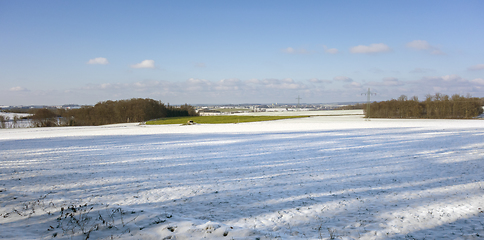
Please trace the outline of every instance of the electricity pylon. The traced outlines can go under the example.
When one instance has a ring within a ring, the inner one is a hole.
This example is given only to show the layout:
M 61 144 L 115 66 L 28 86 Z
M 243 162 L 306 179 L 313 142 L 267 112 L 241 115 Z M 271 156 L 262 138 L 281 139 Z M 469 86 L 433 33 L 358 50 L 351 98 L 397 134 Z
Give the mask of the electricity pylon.
M 297 108 L 299 108 L 300 102 L 301 99 L 299 95 L 298 94 L 298 98 L 296 98 L 298 101 Z
M 367 93 L 363 93 L 360 95 L 366 95 L 367 97 L 367 117 L 366 121 L 370 121 L 370 103 L 371 105 L 370 96 L 372 95 L 376 95 L 376 93 L 371 92 L 370 89 L 369 87 Z

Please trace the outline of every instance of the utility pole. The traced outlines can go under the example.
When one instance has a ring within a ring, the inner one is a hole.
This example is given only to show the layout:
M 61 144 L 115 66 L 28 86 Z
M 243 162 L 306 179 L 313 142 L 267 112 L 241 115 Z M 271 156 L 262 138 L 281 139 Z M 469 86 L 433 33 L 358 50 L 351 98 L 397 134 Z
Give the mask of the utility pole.
M 371 105 L 370 96 L 372 95 L 376 95 L 376 93 L 370 91 L 370 89 L 369 87 L 367 93 L 363 93 L 360 95 L 366 95 L 367 97 L 367 111 L 366 109 L 367 113 L 367 117 L 366 121 L 370 121 L 370 103 Z
M 300 102 L 301 99 L 299 95 L 298 94 L 298 98 L 296 98 L 298 101 L 297 108 L 299 108 Z

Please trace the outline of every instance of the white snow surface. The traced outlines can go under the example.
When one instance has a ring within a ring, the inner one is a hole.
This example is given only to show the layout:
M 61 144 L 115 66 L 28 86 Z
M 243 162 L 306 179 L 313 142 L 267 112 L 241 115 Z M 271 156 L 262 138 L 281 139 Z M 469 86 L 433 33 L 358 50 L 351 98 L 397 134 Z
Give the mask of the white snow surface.
M 149 126 L 134 124 L 124 124 L 94 127 L 69 127 L 14 129 L 0 129 L 0 239 L 303 239 L 482 239 L 484 235 L 484 120 L 425 120 L 365 119 L 357 115 L 343 116 L 325 116 L 264 122 L 219 125 L 201 124 L 188 126 L 172 125 Z
M 33 114 L 19 113 L 12 113 L 0 112 L 0 116 L 2 116 L 8 119 L 9 120 L 4 122 L 5 126 L 0 127 L 0 128 L 4 127 L 5 128 L 24 128 L 31 127 L 32 124 L 30 120 L 20 119 L 15 123 L 14 122 L 14 118 L 17 117 L 21 118 L 30 116 Z

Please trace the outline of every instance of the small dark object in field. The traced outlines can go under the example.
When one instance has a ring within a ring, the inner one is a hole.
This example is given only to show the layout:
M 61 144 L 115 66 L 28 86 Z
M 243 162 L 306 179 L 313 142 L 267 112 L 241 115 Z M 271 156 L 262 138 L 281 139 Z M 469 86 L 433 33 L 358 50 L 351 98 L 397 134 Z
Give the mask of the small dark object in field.
M 157 224 L 166 222 L 166 220 L 157 219 L 159 220 L 156 220 L 152 223 Z
M 176 227 L 169 226 L 169 227 L 166 228 L 170 231 L 173 232 L 176 230 Z

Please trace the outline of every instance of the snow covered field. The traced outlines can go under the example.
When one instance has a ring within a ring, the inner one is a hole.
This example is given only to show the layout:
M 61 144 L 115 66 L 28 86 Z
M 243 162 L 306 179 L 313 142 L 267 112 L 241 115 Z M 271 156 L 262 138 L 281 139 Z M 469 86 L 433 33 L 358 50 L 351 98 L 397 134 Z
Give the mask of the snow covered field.
M 0 239 L 198 239 L 348 239 L 483 239 L 484 232 L 484 120 L 413 120 L 373 119 L 367 122 L 359 115 L 326 116 L 255 123 L 181 126 L 177 125 L 151 126 L 128 124 L 93 127 L 79 127 L 0 129 Z

